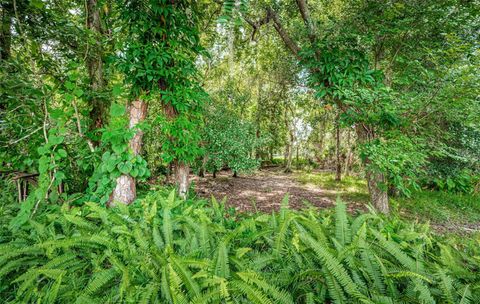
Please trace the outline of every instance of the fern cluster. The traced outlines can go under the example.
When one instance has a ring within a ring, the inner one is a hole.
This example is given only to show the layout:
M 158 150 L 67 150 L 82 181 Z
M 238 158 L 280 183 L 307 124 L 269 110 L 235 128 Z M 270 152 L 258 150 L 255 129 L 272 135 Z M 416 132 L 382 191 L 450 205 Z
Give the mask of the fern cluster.
M 178 201 L 172 192 L 168 196 L 161 193 L 152 193 L 136 206 L 107 209 L 92 203 L 79 208 L 48 211 L 24 228 L 9 234 L 5 232 L 0 247 L 0 298 L 7 303 L 299 303 L 480 303 L 480 278 L 478 262 L 478 243 L 467 250 L 441 241 L 429 233 L 427 229 L 398 221 L 384 219 L 372 213 L 364 214 L 352 219 L 347 215 L 344 203 L 338 202 L 334 214 L 320 213 L 316 210 L 296 211 L 290 210 L 286 199 L 279 213 L 250 215 L 233 218 L 226 212 L 222 204 L 215 201 Z

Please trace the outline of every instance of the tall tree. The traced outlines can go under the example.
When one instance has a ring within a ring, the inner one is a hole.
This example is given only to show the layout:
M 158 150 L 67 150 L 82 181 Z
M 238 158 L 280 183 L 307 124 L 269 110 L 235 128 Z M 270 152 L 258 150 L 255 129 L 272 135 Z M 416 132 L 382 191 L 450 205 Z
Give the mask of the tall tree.
M 91 132 L 104 126 L 108 120 L 108 111 L 110 103 L 109 98 L 105 97 L 106 81 L 104 67 L 104 45 L 106 40 L 104 37 L 106 30 L 103 28 L 102 15 L 101 3 L 96 0 L 88 0 L 86 3 L 87 27 L 89 31 L 87 40 L 87 44 L 86 64 L 89 76 L 89 82 L 90 90 L 89 103 L 91 107 L 90 114 L 90 118 L 89 131 Z M 93 142 L 98 145 L 99 141 L 95 139 Z
M 147 116 L 147 106 L 144 102 L 149 101 L 148 107 L 157 115 L 155 119 L 157 125 L 161 127 L 163 141 L 162 146 L 162 156 L 167 163 L 174 163 L 176 168 L 176 180 L 180 196 L 185 198 L 188 187 L 189 164 L 200 154 L 200 135 L 197 128 L 201 122 L 202 105 L 206 97 L 198 82 L 195 59 L 202 50 L 199 43 L 197 24 L 198 14 L 194 3 L 188 1 L 146 0 L 135 0 L 128 2 L 121 10 L 122 19 L 125 25 L 124 41 L 120 66 L 124 73 L 126 82 L 131 85 L 131 97 L 136 101 L 129 106 L 130 127 L 134 127 Z M 135 179 L 124 174 L 117 181 L 117 185 L 112 197 L 124 203 L 131 203 L 135 196 Z M 137 132 L 129 147 L 140 147 L 142 143 L 142 133 Z
M 0 23 L 1 21 L 0 28 L 0 61 L 7 60 L 10 56 L 11 48 L 12 32 L 11 34 L 12 26 L 12 22 L 13 14 L 14 10 L 12 1 L 6 0 L 2 0 L 0 3 Z

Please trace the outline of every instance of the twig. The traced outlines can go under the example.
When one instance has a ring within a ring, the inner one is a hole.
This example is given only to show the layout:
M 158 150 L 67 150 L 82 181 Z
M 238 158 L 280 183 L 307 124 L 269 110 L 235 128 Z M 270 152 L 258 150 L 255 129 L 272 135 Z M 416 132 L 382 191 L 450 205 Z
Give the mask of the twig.
M 80 119 L 79 115 L 78 110 L 75 99 L 74 98 L 72 103 L 75 111 L 76 121 L 77 126 L 79 134 L 81 138 L 85 138 L 85 137 L 82 130 L 81 125 Z M 95 149 L 94 148 L 93 144 L 87 137 L 86 140 L 91 152 L 93 153 Z
M 43 127 L 43 126 L 36 129 L 30 133 L 24 136 L 23 137 L 12 142 L 10 142 L 5 146 L 3 147 L 8 147 L 9 144 L 10 146 L 11 145 L 21 141 L 29 137 L 37 132 L 43 128 Z

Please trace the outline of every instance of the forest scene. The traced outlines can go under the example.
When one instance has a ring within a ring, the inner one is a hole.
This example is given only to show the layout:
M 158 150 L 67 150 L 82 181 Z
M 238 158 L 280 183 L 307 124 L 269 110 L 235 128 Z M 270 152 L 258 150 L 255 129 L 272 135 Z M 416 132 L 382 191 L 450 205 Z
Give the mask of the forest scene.
M 0 0 L 0 303 L 179 303 L 256 303 L 260 304 L 315 303 L 463 303 L 480 304 L 480 0 Z

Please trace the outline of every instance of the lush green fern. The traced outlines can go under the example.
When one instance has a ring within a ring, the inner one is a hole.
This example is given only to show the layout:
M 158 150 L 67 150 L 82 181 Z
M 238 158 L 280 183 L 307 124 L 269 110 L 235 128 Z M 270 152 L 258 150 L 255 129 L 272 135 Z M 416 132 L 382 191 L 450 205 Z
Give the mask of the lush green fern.
M 352 220 L 347 214 L 345 205 L 339 202 L 334 213 L 309 211 L 300 212 L 288 209 L 288 200 L 284 199 L 280 213 L 230 216 L 222 205 L 215 201 L 209 207 L 206 201 L 182 201 L 175 198 L 173 193 L 151 193 L 140 204 L 108 210 L 91 202 L 80 208 L 56 208 L 40 213 L 37 218 L 12 232 L 8 227 L 9 220 L 3 220 L 0 249 L 0 297 L 4 303 L 32 302 L 53 303 L 319 303 L 480 303 L 478 242 L 461 248 L 454 244 L 448 244 L 432 235 L 423 227 L 416 227 L 394 219 L 384 219 L 372 213 L 361 215 Z

